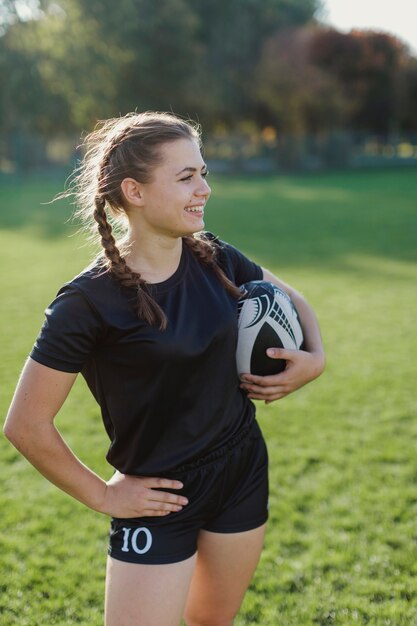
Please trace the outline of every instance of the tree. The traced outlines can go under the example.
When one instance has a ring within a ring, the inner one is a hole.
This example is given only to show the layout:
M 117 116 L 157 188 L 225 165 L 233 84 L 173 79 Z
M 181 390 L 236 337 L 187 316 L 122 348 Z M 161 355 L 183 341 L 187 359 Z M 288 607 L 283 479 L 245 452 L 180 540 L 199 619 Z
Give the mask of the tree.
M 42 78 L 39 69 L 39 55 L 33 51 L 29 55 L 25 49 L 28 41 L 32 35 L 31 24 L 23 22 L 15 22 L 0 39 L 0 73 L 2 84 L 0 95 L 0 129 L 2 133 L 29 129 L 45 133 L 70 130 L 67 123 L 68 115 L 68 109 L 66 101 L 50 91 L 49 87 Z
M 64 128 L 68 130 L 90 127 L 96 120 L 136 109 L 154 108 L 183 108 L 187 100 L 185 86 L 188 80 L 187 65 L 194 69 L 192 49 L 194 18 L 189 14 L 185 0 L 160 0 L 157 4 L 150 0 L 121 0 L 116 4 L 109 0 L 85 2 L 81 0 L 63 0 L 52 2 L 43 1 L 42 12 L 39 4 L 36 19 L 11 22 L 2 40 L 3 59 L 4 73 L 9 77 L 6 82 L 14 82 L 15 56 L 19 55 L 22 80 L 28 87 L 25 92 L 31 93 L 36 116 L 29 114 L 27 109 L 19 109 L 19 97 L 16 102 L 16 112 L 30 121 L 29 126 L 47 132 Z M 43 116 L 37 105 L 41 86 L 43 105 L 49 113 L 48 117 Z
M 310 132 L 316 132 L 325 129 L 338 128 L 345 121 L 346 107 L 337 81 L 323 69 L 312 63 L 310 52 L 316 30 L 310 28 L 287 30 L 277 34 L 265 42 L 257 70 L 256 92 L 259 102 L 263 104 L 268 112 L 270 121 L 281 131 L 303 135 Z
M 398 128 L 401 116 L 401 109 L 404 97 L 404 71 L 409 59 L 408 50 L 402 42 L 390 34 L 378 32 L 354 30 L 347 34 L 328 29 L 317 32 L 311 47 L 311 60 L 339 82 L 344 92 L 344 97 L 350 108 L 350 124 L 354 128 L 386 133 Z
M 188 0 L 199 19 L 198 39 L 203 49 L 201 68 L 198 74 L 194 77 L 195 83 L 201 86 L 197 93 L 204 87 L 210 91 L 212 113 L 211 118 L 213 122 L 217 118 L 231 126 L 244 119 L 259 118 L 259 106 L 258 97 L 255 87 L 259 60 L 265 40 L 274 33 L 285 28 L 305 24 L 312 21 L 319 6 L 319 0 L 264 0 L 260 2 L 256 0 L 214 0 L 210 2 L 203 0 Z
M 404 84 L 405 82 L 405 99 L 401 121 L 401 128 L 404 130 L 417 132 L 417 109 L 416 105 L 417 101 L 417 58 L 410 58 L 405 69 Z
M 136 109 L 152 108 L 174 110 L 185 115 L 200 116 L 206 127 L 213 126 L 218 119 L 231 125 L 236 121 L 257 115 L 258 106 L 253 87 L 257 65 L 263 42 L 276 28 L 312 20 L 318 0 L 233 0 L 227 2 L 216 0 L 120 0 L 116 3 L 110 0 L 0 0 L 0 5 L 8 16 L 6 31 L 8 42 L 7 46 L 20 56 L 22 71 L 35 94 L 39 95 L 40 88 L 46 100 L 47 117 L 40 111 L 34 116 L 21 109 L 18 114 L 48 133 L 52 127 L 73 129 L 89 127 L 97 118 L 115 115 Z M 13 58 L 6 55 L 5 74 L 11 75 Z M 22 5 L 27 7 L 25 20 L 19 18 Z

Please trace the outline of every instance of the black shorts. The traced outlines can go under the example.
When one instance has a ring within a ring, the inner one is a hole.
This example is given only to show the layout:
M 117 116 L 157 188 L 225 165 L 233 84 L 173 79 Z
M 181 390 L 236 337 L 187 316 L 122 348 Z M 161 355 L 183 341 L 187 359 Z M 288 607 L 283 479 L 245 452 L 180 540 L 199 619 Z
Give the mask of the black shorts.
M 181 510 L 162 517 L 147 517 L 124 519 L 114 518 L 111 523 L 109 553 L 111 557 L 127 562 L 147 564 L 164 564 L 182 561 L 190 557 L 196 552 L 198 535 L 201 529 L 219 533 L 234 533 L 254 529 L 264 524 L 268 516 L 268 457 L 265 443 L 256 420 L 249 426 L 243 429 L 225 445 L 193 463 L 187 464 L 166 477 L 180 480 L 185 487 L 174 492 L 188 497 L 189 503 Z

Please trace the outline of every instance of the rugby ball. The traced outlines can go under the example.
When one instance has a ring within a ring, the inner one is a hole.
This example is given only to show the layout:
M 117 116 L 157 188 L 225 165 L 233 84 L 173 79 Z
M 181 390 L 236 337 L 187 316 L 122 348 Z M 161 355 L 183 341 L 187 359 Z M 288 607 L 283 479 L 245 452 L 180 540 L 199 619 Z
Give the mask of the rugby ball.
M 286 361 L 282 359 L 274 359 L 267 356 L 266 350 L 271 347 L 276 347 L 290 349 L 301 349 L 303 344 L 303 334 L 297 311 L 289 296 L 281 289 L 270 282 L 258 280 L 246 283 L 240 287 L 243 293 L 242 297 L 238 302 L 238 336 L 236 356 L 238 374 L 249 373 L 263 376 L 279 373 L 285 369 Z

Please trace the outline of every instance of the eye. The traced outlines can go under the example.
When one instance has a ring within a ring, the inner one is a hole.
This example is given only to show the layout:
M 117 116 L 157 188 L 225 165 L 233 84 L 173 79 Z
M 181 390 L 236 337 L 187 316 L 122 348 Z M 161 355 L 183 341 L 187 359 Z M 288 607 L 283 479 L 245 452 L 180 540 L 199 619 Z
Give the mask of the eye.
M 180 181 L 189 181 L 193 178 L 194 174 L 190 174 L 190 175 L 180 179 Z M 204 179 L 205 178 L 208 176 L 209 172 L 209 170 L 205 170 L 201 172 L 201 175 Z

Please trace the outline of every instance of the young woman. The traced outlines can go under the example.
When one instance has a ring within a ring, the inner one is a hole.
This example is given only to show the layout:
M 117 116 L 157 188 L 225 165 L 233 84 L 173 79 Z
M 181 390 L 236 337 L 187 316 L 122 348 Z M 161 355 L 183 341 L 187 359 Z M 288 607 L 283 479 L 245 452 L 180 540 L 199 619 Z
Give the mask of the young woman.
M 179 626 L 182 616 L 188 626 L 223 626 L 232 624 L 261 554 L 267 516 L 267 455 L 251 398 L 270 402 L 281 398 L 319 376 L 325 364 L 317 322 L 313 311 L 300 294 L 229 245 L 204 232 L 204 209 L 211 193 L 196 127 L 170 114 L 143 113 L 107 121 L 87 138 L 87 151 L 75 187 L 80 212 L 95 219 L 105 255 L 63 287 L 46 311 L 46 319 L 21 376 L 5 425 L 5 435 L 45 477 L 85 505 L 111 517 L 105 612 L 107 626 Z M 264 277 L 286 290 L 298 308 L 305 336 L 305 351 L 273 350 L 271 358 L 287 358 L 287 369 L 279 375 L 262 377 L 247 374 L 239 382 L 235 367 L 236 301 L 242 283 Z M 116 471 L 107 482 L 79 461 L 54 427 L 54 419 L 80 371 L 100 406 L 111 444 L 106 458 Z M 124 239 L 116 243 L 106 211 L 125 225 Z

